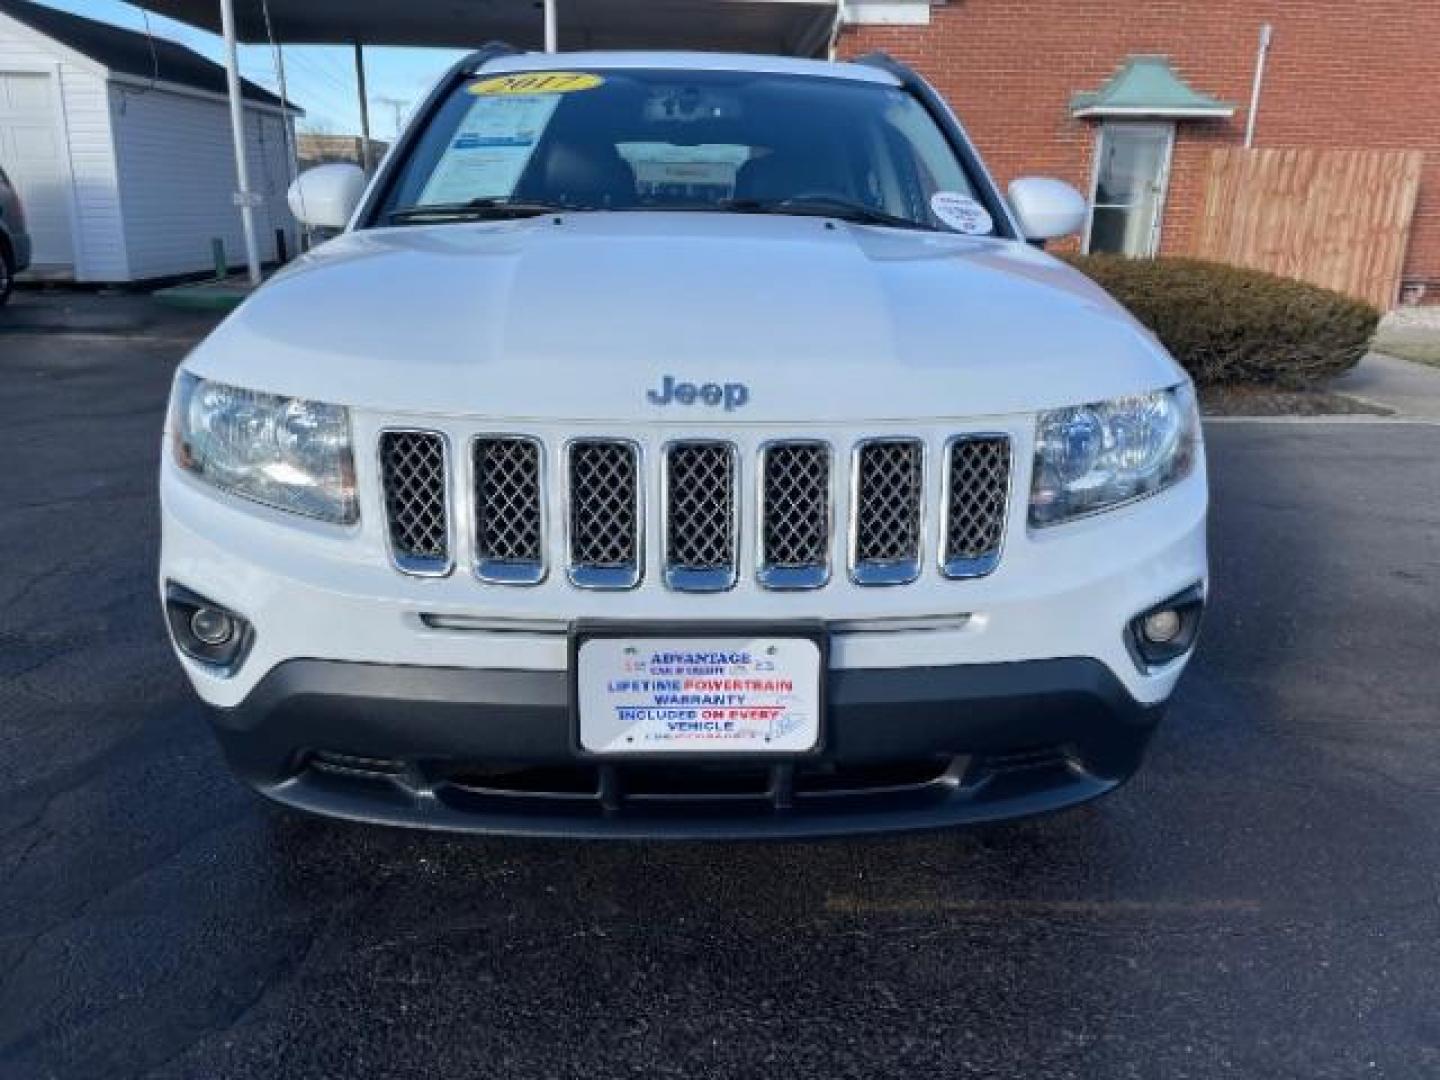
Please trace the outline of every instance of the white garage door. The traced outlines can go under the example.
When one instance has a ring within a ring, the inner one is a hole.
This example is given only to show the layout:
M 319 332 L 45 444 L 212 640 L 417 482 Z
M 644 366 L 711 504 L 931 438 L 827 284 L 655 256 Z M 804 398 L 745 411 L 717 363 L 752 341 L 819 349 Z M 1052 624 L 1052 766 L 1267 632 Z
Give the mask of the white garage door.
M 58 131 L 54 83 L 50 75 L 0 72 L 0 163 L 20 194 L 33 244 L 32 262 L 36 266 L 72 266 L 74 261 L 69 204 L 70 193 Z

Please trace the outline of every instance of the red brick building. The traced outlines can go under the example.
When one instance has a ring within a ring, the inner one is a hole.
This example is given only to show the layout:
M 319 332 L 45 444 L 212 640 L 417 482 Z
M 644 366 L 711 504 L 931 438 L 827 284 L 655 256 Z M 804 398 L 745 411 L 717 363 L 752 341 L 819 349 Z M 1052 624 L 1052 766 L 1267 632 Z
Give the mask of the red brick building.
M 1426 155 L 1402 276 L 1410 296 L 1424 286 L 1426 302 L 1440 301 L 1440 0 L 1031 0 L 953 0 L 943 3 L 850 0 L 851 22 L 838 43 L 842 57 L 880 49 L 913 66 L 939 87 L 960 115 L 1002 185 L 1022 174 L 1045 174 L 1067 179 L 1100 206 L 1084 241 L 1092 247 L 1125 247 L 1133 253 L 1189 254 L 1203 198 L 1208 151 L 1217 146 L 1243 144 L 1263 25 L 1273 28 L 1256 118 L 1254 146 L 1274 148 L 1419 149 Z M 1086 103 L 1137 58 L 1164 57 L 1182 89 L 1229 107 L 1222 115 L 1086 114 Z M 1122 204 L 1118 213 L 1104 210 L 1106 202 Z

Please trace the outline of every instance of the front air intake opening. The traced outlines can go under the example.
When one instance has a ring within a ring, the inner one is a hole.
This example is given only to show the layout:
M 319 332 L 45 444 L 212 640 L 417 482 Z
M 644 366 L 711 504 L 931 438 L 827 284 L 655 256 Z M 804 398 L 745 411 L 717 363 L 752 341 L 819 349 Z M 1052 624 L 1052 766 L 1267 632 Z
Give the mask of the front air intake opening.
M 973 578 L 989 574 L 999 564 L 1010 492 L 1011 460 L 1009 437 L 1004 435 L 969 435 L 954 438 L 948 445 L 943 506 L 945 535 L 942 552 L 941 569 L 950 578 Z
M 572 583 L 581 588 L 604 589 L 630 589 L 641 582 L 641 493 L 638 445 L 628 441 L 591 439 L 570 443 L 568 455 L 568 521 L 569 575 Z
M 451 570 L 451 542 L 448 497 L 446 440 L 442 434 L 426 431 L 396 430 L 382 433 L 379 446 L 380 466 L 384 493 L 388 542 L 392 558 L 398 568 L 407 573 L 423 576 L 442 576 Z
M 920 569 L 924 487 L 924 446 L 918 439 L 877 439 L 864 442 L 856 450 L 854 464 L 851 539 L 851 575 L 856 584 L 864 586 L 905 584 L 917 579 Z
M 516 436 L 488 436 L 475 439 L 472 449 L 475 519 L 475 571 L 482 580 L 502 584 L 535 585 L 545 578 L 543 451 L 538 439 Z
M 820 588 L 829 581 L 832 517 L 831 478 L 832 459 L 830 445 L 816 441 L 788 441 L 768 443 L 761 449 L 759 467 L 759 565 L 756 578 L 763 587 L 780 590 Z
M 727 442 L 689 441 L 670 444 L 665 450 L 663 480 L 664 501 L 665 581 L 670 588 L 686 591 L 711 592 L 729 590 L 737 581 L 738 465 L 736 448 Z

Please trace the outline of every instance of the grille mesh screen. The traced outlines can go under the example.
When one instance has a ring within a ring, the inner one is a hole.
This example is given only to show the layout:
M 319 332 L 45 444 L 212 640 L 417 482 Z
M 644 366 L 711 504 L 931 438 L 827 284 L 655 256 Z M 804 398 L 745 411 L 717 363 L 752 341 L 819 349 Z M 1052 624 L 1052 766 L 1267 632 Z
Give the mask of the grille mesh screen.
M 626 442 L 587 440 L 572 444 L 570 452 L 570 557 L 574 566 L 619 569 L 636 566 L 638 562 L 638 465 L 636 448 Z
M 446 503 L 446 469 L 443 439 L 438 434 L 421 432 L 385 432 L 381 439 L 381 460 L 388 529 L 393 551 L 399 559 L 442 564 L 448 560 L 448 513 Z
M 670 446 L 668 454 L 666 546 L 667 563 L 674 568 L 700 570 L 731 568 L 735 562 L 735 456 L 731 445 L 723 443 L 686 443 Z
M 918 441 L 906 439 L 870 442 L 861 447 L 858 462 L 855 538 L 855 558 L 857 563 L 891 563 L 917 560 L 920 552 L 923 447 Z
M 986 436 L 955 441 L 951 446 L 949 464 L 950 474 L 945 561 L 987 559 L 998 553 L 1003 535 L 1009 490 L 1010 454 L 1009 439 L 1003 436 Z
M 768 447 L 764 460 L 762 522 L 762 559 L 766 565 L 783 568 L 804 568 L 823 565 L 828 561 L 830 517 L 830 483 L 831 461 L 829 447 L 816 443 L 780 443 Z
M 476 537 L 476 555 L 478 559 L 510 563 L 540 563 L 543 555 L 540 445 L 528 439 L 495 439 L 479 439 L 474 445 Z

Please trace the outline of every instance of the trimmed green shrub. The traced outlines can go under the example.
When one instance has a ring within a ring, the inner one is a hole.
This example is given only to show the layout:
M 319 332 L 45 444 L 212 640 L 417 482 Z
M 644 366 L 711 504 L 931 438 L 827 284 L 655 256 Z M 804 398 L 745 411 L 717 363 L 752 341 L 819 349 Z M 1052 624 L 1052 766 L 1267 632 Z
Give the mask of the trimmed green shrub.
M 1347 371 L 1366 353 L 1380 314 L 1366 304 L 1327 289 L 1262 272 L 1191 259 L 1130 259 L 1114 255 L 1071 256 L 1066 259 L 1102 286 L 1160 339 L 1199 385 L 1268 384 L 1288 388 L 1304 388 Z

